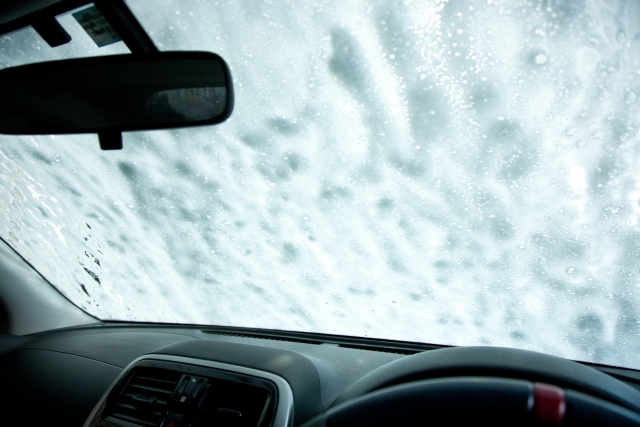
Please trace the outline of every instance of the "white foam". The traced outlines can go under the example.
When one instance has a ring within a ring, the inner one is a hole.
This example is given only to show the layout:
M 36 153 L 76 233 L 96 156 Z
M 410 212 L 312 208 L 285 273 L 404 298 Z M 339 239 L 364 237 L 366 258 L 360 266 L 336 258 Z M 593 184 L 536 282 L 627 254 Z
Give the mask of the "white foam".
M 485 344 L 529 348 L 578 359 L 640 367 L 638 298 L 640 235 L 637 217 L 639 111 L 633 94 L 640 93 L 640 80 L 623 45 L 613 46 L 599 29 L 608 25 L 620 32 L 625 10 L 603 12 L 604 5 L 571 3 L 550 11 L 495 1 L 482 7 L 465 1 L 447 3 L 439 10 L 424 2 L 307 2 L 302 16 L 283 4 L 225 2 L 189 5 L 191 14 L 177 1 L 155 2 L 140 0 L 128 2 L 161 50 L 209 50 L 221 54 L 231 66 L 237 97 L 235 112 L 227 122 L 217 127 L 125 134 L 123 152 L 99 152 L 96 136 L 0 137 L 0 207 L 4 216 L 0 233 L 78 306 L 101 318 L 214 324 L 302 330 L 451 344 Z M 30 51 L 34 36 L 11 35 L 12 51 Z M 0 45 L 1 64 L 10 65 L 9 50 Z

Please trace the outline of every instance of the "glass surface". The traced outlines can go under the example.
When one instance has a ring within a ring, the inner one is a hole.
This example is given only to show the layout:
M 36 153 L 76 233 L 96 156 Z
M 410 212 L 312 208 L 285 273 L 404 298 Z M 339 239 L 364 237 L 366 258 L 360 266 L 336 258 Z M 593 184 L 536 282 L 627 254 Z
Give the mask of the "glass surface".
M 640 228 L 639 59 L 640 3 L 607 1 L 570 2 L 472 1 L 332 1 L 296 2 L 240 1 L 194 2 L 138 0 L 127 2 L 161 50 L 204 50 L 219 53 L 230 65 L 237 94 L 233 117 L 220 126 L 183 130 L 125 134 L 123 152 L 100 152 L 96 136 L 0 137 L 0 234 L 75 304 L 102 319 L 230 325 L 322 332 L 458 345 L 497 345 L 530 349 L 575 359 L 640 368 Z M 17 33 L 0 40 L 2 66 L 13 65 L 13 56 L 36 61 L 45 56 Z
M 0 66 L 4 67 L 21 65 L 35 62 L 91 56 L 131 53 L 123 42 L 119 42 L 99 48 L 73 17 L 72 13 L 83 10 L 87 7 L 82 7 L 65 14 L 57 16 L 57 20 L 72 38 L 71 42 L 52 49 L 37 33 L 33 28 L 29 27 L 0 37 Z
M 184 121 L 195 121 L 210 120 L 219 115 L 223 112 L 227 104 L 227 92 L 226 87 L 214 86 L 209 87 L 202 87 L 164 90 L 156 92 L 150 95 L 145 104 L 145 111 L 152 113 L 160 112 L 165 113 L 179 113 L 184 119 Z

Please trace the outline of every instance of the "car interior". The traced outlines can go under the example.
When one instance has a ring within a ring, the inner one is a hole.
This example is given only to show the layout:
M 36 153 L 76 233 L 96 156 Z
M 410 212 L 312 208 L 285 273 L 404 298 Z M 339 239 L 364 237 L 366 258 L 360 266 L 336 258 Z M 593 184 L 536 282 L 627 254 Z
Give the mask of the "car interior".
M 14 425 L 117 426 L 125 427 L 284 426 L 494 425 L 499 426 L 640 426 L 640 370 L 573 360 L 529 350 L 496 346 L 455 346 L 314 332 L 213 325 L 101 320 L 74 304 L 32 265 L 31 261 L 7 242 L 7 234 L 0 232 L 0 374 L 3 390 L 2 406 Z M 134 60 L 140 60 L 141 79 L 129 74 L 135 88 L 153 93 L 210 85 L 225 88 L 225 100 L 204 116 L 163 114 L 143 124 L 132 100 L 126 114 L 97 120 L 86 107 L 68 109 L 79 121 L 48 121 L 51 112 L 37 109 L 45 100 L 45 89 L 34 89 L 34 98 L 16 82 L 25 76 L 54 85 L 75 66 L 95 67 L 96 81 L 109 82 L 109 78 L 97 70 L 105 64 L 115 67 L 115 59 L 64 61 L 0 69 L 1 114 L 32 115 L 34 119 L 14 125 L 0 116 L 0 132 L 10 134 L 98 133 L 100 144 L 94 151 L 128 149 L 121 136 L 122 131 L 214 125 L 233 115 L 233 85 L 239 85 L 220 56 L 158 55 L 162 54 L 123 0 L 94 0 L 95 5 L 132 53 L 118 63 L 135 70 Z M 0 5 L 0 35 L 5 36 L 29 26 L 53 48 L 70 40 L 68 36 L 55 17 L 92 4 L 82 0 L 13 0 Z M 217 83 L 198 83 L 207 77 L 189 73 L 193 65 L 171 75 L 178 65 L 190 60 L 210 61 L 207 76 L 219 72 Z M 144 63 L 152 60 L 157 74 L 162 74 L 162 61 L 167 61 L 168 78 L 151 81 L 145 77 Z M 118 90 L 105 89 L 102 100 Z M 83 85 L 73 83 L 66 90 L 72 90 Z M 56 109 L 66 111 L 65 100 Z

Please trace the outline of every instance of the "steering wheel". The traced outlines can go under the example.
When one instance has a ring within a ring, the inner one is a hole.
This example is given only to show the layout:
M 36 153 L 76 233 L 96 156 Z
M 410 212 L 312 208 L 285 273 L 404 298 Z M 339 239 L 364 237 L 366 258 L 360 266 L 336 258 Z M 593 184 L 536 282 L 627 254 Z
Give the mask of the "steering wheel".
M 564 359 L 530 351 L 493 347 L 458 347 L 429 351 L 406 357 L 381 367 L 364 376 L 342 393 L 329 410 L 306 423 L 304 427 L 388 426 L 437 425 L 549 426 L 640 427 L 640 392 L 619 380 L 587 366 Z

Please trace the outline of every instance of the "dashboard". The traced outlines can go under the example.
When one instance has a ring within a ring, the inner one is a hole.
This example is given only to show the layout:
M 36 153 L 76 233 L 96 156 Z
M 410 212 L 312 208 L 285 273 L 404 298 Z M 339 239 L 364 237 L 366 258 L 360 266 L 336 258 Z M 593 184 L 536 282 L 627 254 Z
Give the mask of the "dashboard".
M 441 348 L 380 340 L 369 340 L 327 335 L 232 328 L 105 323 L 50 331 L 24 336 L 0 334 L 0 373 L 5 391 L 5 408 L 20 408 L 19 417 L 22 425 L 149 426 L 175 427 L 221 425 L 285 426 L 290 425 L 342 425 L 327 422 L 326 417 L 346 407 L 353 413 L 353 402 L 360 402 L 360 410 L 371 413 L 371 398 L 394 400 L 383 393 L 400 393 L 403 402 L 407 402 L 407 385 L 416 386 L 429 381 L 440 389 L 434 396 L 448 396 L 441 383 L 443 379 L 455 379 L 458 389 L 464 380 L 467 393 L 470 381 L 478 387 L 487 378 L 494 382 L 528 381 L 565 388 L 568 398 L 572 393 L 610 405 L 626 420 L 638 422 L 640 410 L 640 373 L 633 370 L 583 364 L 528 351 L 485 347 Z M 441 408 L 460 398 L 453 396 L 436 405 Z M 487 396 L 487 384 L 479 388 L 479 396 Z M 421 401 L 428 401 L 428 391 L 421 390 Z
M 108 389 L 137 362 L 144 360 L 167 360 L 167 357 L 178 357 L 184 365 L 216 367 L 221 370 L 266 378 L 278 386 L 280 401 L 289 392 L 279 381 L 283 380 L 289 386 L 292 399 L 290 416 L 284 418 L 276 416 L 273 421 L 284 419 L 284 425 L 293 425 L 309 419 L 329 406 L 346 387 L 362 375 L 403 356 L 399 354 L 344 348 L 335 345 L 283 337 L 279 339 L 262 336 L 242 336 L 236 331 L 183 327 L 108 325 L 81 327 L 41 333 L 26 337 L 3 335 L 0 341 L 0 375 L 7 390 L 11 390 L 4 402 L 7 407 L 16 407 L 27 401 L 39 410 L 23 413 L 25 425 L 48 424 L 52 419 L 64 420 L 67 425 L 82 425 Z

